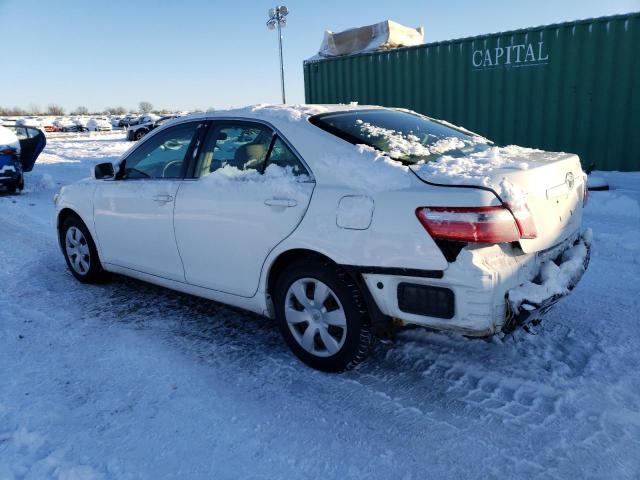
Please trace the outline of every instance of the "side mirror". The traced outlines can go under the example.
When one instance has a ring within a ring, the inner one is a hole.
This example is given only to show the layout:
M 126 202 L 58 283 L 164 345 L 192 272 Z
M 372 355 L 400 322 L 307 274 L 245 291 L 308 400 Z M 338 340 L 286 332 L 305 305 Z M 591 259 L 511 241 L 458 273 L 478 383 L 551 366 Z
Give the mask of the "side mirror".
M 113 165 L 109 162 L 97 164 L 94 168 L 94 178 L 98 180 L 110 179 L 115 177 L 115 173 Z

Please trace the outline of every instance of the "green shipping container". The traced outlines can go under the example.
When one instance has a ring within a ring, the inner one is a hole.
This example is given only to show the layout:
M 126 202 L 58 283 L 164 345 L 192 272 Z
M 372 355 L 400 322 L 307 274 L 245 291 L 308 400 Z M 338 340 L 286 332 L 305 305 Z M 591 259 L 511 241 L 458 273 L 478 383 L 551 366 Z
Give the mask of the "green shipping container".
M 548 150 L 578 153 L 585 168 L 593 164 L 599 170 L 640 171 L 640 12 L 551 25 L 378 52 L 304 62 L 305 95 L 307 103 L 347 103 L 352 102 L 407 108 L 463 126 L 504 145 L 514 144 Z

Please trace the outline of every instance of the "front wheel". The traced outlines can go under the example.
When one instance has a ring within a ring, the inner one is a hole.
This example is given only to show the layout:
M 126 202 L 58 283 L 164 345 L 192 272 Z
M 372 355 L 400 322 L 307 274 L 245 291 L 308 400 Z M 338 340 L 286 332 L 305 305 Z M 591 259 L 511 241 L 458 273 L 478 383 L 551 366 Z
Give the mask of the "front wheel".
M 97 283 L 103 279 L 104 273 L 100 262 L 95 244 L 87 228 L 80 218 L 72 214 L 64 220 L 60 233 L 60 238 L 66 262 L 71 272 L 78 281 L 85 283 Z
M 297 357 L 312 368 L 328 372 L 340 372 L 351 369 L 366 358 L 374 342 L 374 338 L 362 295 L 352 278 L 336 265 L 324 260 L 314 258 L 295 263 L 283 271 L 277 280 L 274 292 L 274 300 L 277 318 L 282 336 Z

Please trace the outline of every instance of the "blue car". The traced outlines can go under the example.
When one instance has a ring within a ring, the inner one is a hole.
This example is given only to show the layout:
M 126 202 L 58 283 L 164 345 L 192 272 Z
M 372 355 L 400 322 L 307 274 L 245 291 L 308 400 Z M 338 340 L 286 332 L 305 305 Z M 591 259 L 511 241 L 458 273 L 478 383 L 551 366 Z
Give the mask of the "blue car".
M 44 148 L 46 144 L 46 139 L 44 133 L 37 128 L 20 126 L 8 128 L 0 126 L 0 186 L 9 190 L 9 192 L 14 193 L 24 188 L 24 173 L 32 170 L 37 158 Z

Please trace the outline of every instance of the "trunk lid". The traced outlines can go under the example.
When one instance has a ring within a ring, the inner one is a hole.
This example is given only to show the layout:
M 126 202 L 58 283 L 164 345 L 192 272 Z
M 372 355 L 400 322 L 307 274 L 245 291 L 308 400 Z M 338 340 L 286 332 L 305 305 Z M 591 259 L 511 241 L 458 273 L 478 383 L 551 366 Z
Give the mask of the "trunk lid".
M 559 243 L 577 231 L 581 227 L 585 177 L 581 167 L 579 157 L 574 154 L 547 152 L 516 147 L 506 147 L 495 151 L 493 157 L 485 155 L 476 158 L 464 157 L 463 161 L 450 157 L 446 160 L 449 164 L 447 169 L 440 165 L 435 168 L 430 163 L 411 167 L 415 174 L 425 182 L 446 186 L 474 186 L 491 189 L 498 194 L 502 202 L 517 208 L 526 203 L 535 224 L 537 233 L 536 238 L 519 240 L 524 252 L 529 253 L 547 249 Z

